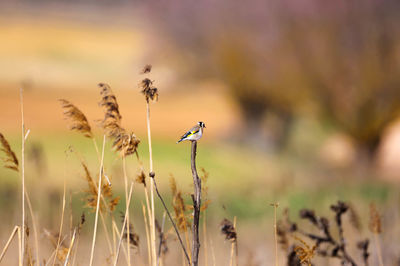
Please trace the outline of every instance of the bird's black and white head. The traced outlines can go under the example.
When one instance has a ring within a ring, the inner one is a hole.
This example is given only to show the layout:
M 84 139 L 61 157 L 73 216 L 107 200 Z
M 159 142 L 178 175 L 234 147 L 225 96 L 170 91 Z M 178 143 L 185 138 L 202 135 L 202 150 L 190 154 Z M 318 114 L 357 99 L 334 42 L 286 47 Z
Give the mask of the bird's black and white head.
M 202 128 L 206 128 L 205 124 L 204 123 L 200 121 L 199 123 L 198 121 L 198 125 Z

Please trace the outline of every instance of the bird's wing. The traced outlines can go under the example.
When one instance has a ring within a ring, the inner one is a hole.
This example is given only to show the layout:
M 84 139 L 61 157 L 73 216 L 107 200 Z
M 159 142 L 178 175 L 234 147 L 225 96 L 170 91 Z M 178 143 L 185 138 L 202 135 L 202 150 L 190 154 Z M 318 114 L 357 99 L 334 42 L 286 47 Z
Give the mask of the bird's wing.
M 199 132 L 200 128 L 198 125 L 196 126 L 195 126 L 185 133 L 181 138 L 182 139 L 184 139 L 193 135 Z

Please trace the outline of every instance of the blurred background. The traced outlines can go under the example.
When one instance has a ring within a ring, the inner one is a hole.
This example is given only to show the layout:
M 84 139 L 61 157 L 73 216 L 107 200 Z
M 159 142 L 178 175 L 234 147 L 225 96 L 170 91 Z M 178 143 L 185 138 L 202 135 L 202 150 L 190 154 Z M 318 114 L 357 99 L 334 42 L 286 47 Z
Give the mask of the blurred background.
M 221 218 L 238 219 L 240 259 L 243 265 L 270 265 L 273 260 L 273 209 L 270 204 L 279 201 L 278 218 L 286 206 L 291 212 L 291 217 L 296 221 L 300 209 L 311 208 L 322 215 L 333 216 L 328 207 L 338 200 L 351 202 L 361 217 L 361 231 L 354 233 L 354 239 L 372 236 L 368 230 L 369 204 L 375 202 L 382 215 L 384 258 L 387 265 L 399 265 L 400 212 L 400 2 L 396 0 L 335 1 L 299 0 L 253 0 L 246 2 L 234 0 L 170 1 L 12 0 L 0 2 L 0 129 L 20 158 L 20 112 L 19 87 L 24 89 L 25 125 L 31 131 L 27 143 L 27 187 L 42 226 L 57 232 L 64 181 L 69 192 L 72 210 L 78 218 L 83 209 L 82 194 L 86 185 L 78 158 L 68 152 L 70 145 L 82 155 L 95 175 L 97 157 L 91 141 L 69 130 L 58 99 L 67 99 L 84 111 L 100 143 L 103 131 L 95 125 L 104 114 L 98 104 L 100 100 L 99 82 L 109 83 L 120 105 L 123 127 L 133 131 L 142 141 L 138 150 L 148 168 L 145 101 L 140 92 L 141 70 L 146 63 L 154 65 L 150 77 L 159 91 L 159 101 L 151 105 L 151 115 L 155 170 L 159 179 L 160 190 L 170 200 L 169 177 L 175 177 L 189 204 L 191 187 L 189 143 L 174 144 L 181 135 L 198 121 L 204 121 L 207 127 L 198 149 L 198 165 L 208 172 L 208 197 L 211 201 L 208 211 L 208 226 L 210 231 L 218 231 Z M 0 231 L 0 240 L 4 243 L 14 225 L 19 222 L 20 178 L 13 171 L 1 168 L 0 173 L 0 216 L 7 214 Z M 115 193 L 123 193 L 121 162 L 109 148 L 106 152 L 106 165 L 114 177 Z M 229 258 L 229 245 L 217 234 L 213 244 L 224 251 Z M 129 173 L 134 179 L 138 166 L 135 158 L 129 158 Z M 140 188 L 135 206 L 139 211 L 142 192 Z M 377 261 L 373 249 L 372 266 Z M 162 216 L 161 205 L 157 213 Z M 284 251 L 280 251 L 284 263 Z

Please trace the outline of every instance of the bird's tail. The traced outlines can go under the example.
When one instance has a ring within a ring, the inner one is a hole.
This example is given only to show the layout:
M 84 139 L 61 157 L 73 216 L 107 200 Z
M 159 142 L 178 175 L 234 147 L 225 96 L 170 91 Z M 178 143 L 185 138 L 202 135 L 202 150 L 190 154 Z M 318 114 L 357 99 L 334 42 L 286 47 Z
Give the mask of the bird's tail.
M 181 138 L 180 140 L 175 143 L 177 144 L 184 140 L 184 138 Z

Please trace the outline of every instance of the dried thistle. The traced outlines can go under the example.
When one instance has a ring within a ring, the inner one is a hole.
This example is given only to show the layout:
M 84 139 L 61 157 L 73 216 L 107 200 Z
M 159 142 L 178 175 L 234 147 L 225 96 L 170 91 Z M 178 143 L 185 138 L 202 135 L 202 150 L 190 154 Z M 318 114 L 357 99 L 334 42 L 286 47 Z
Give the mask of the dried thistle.
M 315 245 L 311 248 L 305 241 L 300 238 L 296 236 L 294 236 L 295 239 L 301 243 L 302 243 L 303 246 L 295 246 L 294 248 L 294 252 L 295 250 L 296 254 L 300 260 L 300 263 L 304 263 L 310 266 L 311 266 L 311 260 L 314 256 L 317 246 Z
M 18 166 L 19 165 L 18 160 L 15 154 L 12 150 L 11 147 L 8 142 L 5 138 L 1 132 L 0 134 L 1 150 L 4 154 L 5 156 L 0 159 L 4 162 L 4 167 L 10 169 L 14 170 L 18 172 L 19 171 Z
M 170 179 L 170 187 L 172 192 L 173 198 L 172 204 L 174 209 L 175 214 L 176 224 L 179 230 L 185 232 L 187 231 L 190 226 L 190 222 L 188 220 L 186 213 L 186 207 L 182 196 L 181 191 L 178 190 L 177 187 L 175 179 L 171 176 Z
M 382 233 L 382 229 L 381 218 L 379 213 L 374 203 L 371 203 L 370 206 L 370 215 L 369 228 L 372 233 L 376 234 L 380 234 Z
M 146 64 L 140 73 L 143 74 L 150 73 L 152 68 L 152 65 L 148 64 L 147 65 Z
M 70 127 L 69 125 L 70 130 L 74 130 L 81 133 L 86 137 L 90 138 L 94 138 L 88 121 L 85 115 L 78 108 L 68 101 L 64 99 L 60 99 L 61 104 L 63 109 L 64 109 L 64 117 L 70 121 Z
M 235 228 L 232 222 L 225 218 L 224 218 L 220 225 L 221 231 L 222 234 L 225 235 L 226 240 L 233 241 L 231 242 L 236 242 L 237 240 L 237 233 Z

